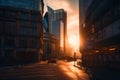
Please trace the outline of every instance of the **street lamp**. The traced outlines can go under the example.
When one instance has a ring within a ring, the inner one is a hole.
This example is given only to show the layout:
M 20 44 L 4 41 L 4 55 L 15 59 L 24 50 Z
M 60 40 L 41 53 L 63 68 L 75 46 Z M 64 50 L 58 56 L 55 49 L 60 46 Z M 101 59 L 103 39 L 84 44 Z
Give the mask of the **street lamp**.
M 74 52 L 74 65 L 75 67 L 76 56 L 76 52 Z
M 75 44 L 74 56 L 74 65 L 75 67 L 75 62 L 77 57 L 76 53 L 77 55 L 77 32 L 75 35 L 76 40 L 74 41 L 76 41 Z

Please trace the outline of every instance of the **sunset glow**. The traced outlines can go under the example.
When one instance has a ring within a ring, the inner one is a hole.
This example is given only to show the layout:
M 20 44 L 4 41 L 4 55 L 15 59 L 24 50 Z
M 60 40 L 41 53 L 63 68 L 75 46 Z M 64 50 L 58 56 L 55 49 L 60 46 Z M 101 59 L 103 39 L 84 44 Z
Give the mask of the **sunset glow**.
M 78 0 L 45 0 L 45 5 L 48 5 L 54 9 L 54 10 L 59 9 L 64 9 L 67 13 L 67 30 L 68 42 L 70 43 L 70 47 L 71 45 L 74 49 L 75 45 L 74 43 L 77 42 L 77 48 L 79 45 L 79 15 L 78 4 Z M 77 34 L 76 36 L 74 35 Z
M 79 46 L 79 40 L 77 36 L 78 35 L 73 35 L 75 36 L 71 36 L 69 39 L 69 44 L 74 48 L 75 52 L 77 48 L 78 50 Z

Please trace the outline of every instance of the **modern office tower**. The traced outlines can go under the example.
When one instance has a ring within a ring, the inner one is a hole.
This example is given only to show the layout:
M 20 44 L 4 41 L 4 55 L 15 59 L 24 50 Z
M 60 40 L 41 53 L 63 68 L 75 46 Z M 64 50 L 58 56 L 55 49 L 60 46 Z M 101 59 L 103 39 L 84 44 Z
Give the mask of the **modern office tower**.
M 48 12 L 46 12 L 43 19 L 44 35 L 43 40 L 44 40 L 44 44 L 43 55 L 43 59 L 46 60 L 50 59 L 54 57 L 54 58 L 58 56 L 55 54 L 58 54 L 57 49 L 58 51 L 57 47 L 58 49 L 58 43 L 57 45 L 58 41 L 55 35 L 50 33 L 48 28 L 49 24 L 48 16 Z
M 40 61 L 41 58 L 43 54 L 43 35 L 42 18 L 43 9 L 44 3 L 43 5 L 43 0 L 0 0 L 0 63 L 3 64 L 18 64 L 35 62 Z
M 65 18 L 63 21 L 63 17 L 62 19 L 63 12 L 64 10 L 63 9 L 59 10 L 61 11 L 57 10 L 56 11 L 52 9 L 49 7 L 48 8 L 48 12 L 45 13 L 47 14 L 45 14 L 43 22 L 44 22 L 44 57 L 45 59 L 56 58 L 61 57 L 59 56 L 60 54 L 60 50 L 62 45 L 62 49 L 65 51 L 63 47 L 65 47 L 63 43 L 64 39 L 63 37 L 65 37 L 64 32 L 66 29 L 65 30 L 66 26 L 65 27 L 66 19 L 65 21 L 66 17 Z M 62 22 L 64 21 L 64 23 Z
M 82 38 L 84 43 L 83 44 L 80 48 L 81 48 L 80 50 L 82 54 L 83 67 L 84 66 L 89 66 L 87 67 L 94 66 L 101 66 L 118 67 L 114 65 L 119 65 L 120 56 L 119 51 L 120 53 L 120 28 L 119 30 L 120 22 L 120 1 L 118 0 L 92 0 L 92 1 L 88 7 L 87 8 L 83 19 L 82 20 L 83 15 L 80 14 L 80 30 L 80 34 Z M 80 10 L 82 10 L 82 7 L 80 7 Z M 88 0 L 83 0 L 86 1 Z M 80 1 L 81 3 L 81 0 Z M 80 12 L 81 14 L 81 11 Z M 85 21 L 82 21 L 83 20 Z
M 49 23 L 48 28 L 50 33 L 55 35 L 56 36 L 58 41 L 59 41 L 58 44 L 62 46 L 63 46 L 64 54 L 66 51 L 65 52 L 66 48 L 66 42 L 67 28 L 67 14 L 64 10 L 64 9 L 53 10 L 53 9 L 48 6 L 48 19 Z M 64 43 L 61 43 L 61 39 L 63 42 Z M 62 34 L 62 38 L 61 36 Z

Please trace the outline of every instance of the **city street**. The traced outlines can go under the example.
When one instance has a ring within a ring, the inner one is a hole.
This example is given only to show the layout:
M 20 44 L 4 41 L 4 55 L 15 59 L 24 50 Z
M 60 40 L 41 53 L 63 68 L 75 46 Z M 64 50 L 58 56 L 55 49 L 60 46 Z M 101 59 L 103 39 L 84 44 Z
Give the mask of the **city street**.
M 1 67 L 0 70 L 0 80 L 90 80 L 88 75 L 89 74 L 85 73 L 85 71 L 77 67 L 73 66 L 74 64 L 73 62 L 57 61 L 56 65 L 55 63 L 48 63 L 48 64 L 45 62 L 38 63 L 36 64 L 22 65 L 10 67 Z
M 120 80 L 120 0 L 0 0 L 0 80 Z

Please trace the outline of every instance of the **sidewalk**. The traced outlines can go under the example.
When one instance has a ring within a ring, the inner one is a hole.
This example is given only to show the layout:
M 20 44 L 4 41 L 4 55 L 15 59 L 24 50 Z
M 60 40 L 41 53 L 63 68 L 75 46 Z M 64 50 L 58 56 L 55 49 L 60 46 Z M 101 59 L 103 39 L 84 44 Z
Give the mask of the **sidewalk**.
M 89 77 L 90 75 L 91 80 L 120 80 L 120 70 L 117 70 L 109 68 L 88 68 L 90 69 L 86 68 L 85 68 L 79 65 L 74 66 L 80 68 L 78 69 L 83 69 L 87 74 L 88 72 Z
M 108 68 L 91 68 L 90 71 L 92 75 L 92 80 L 120 80 L 120 71 L 115 70 Z

